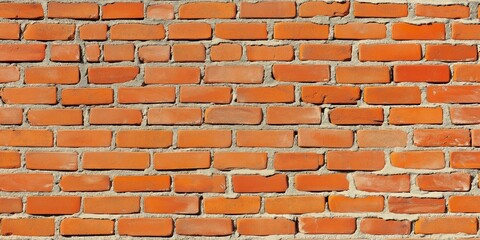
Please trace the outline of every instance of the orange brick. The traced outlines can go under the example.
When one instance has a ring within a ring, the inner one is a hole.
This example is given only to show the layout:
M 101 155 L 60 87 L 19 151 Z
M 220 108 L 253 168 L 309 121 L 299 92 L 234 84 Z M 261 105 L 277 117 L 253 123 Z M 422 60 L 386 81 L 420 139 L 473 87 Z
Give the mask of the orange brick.
M 389 18 L 393 18 L 406 17 L 408 14 L 408 4 L 384 3 L 379 4 L 375 3 L 361 2 L 355 1 L 353 5 L 354 13 L 354 17 L 370 17 Z
M 75 44 L 71 44 L 67 45 L 52 45 L 50 55 L 50 61 L 67 62 L 79 62 L 80 60 L 80 49 L 79 45 Z
M 0 131 L 0 146 L 7 146 L 28 147 L 53 147 L 53 133 L 51 130 L 29 129 L 4 129 Z
M 107 28 L 108 28 L 107 24 L 96 23 L 94 24 L 86 24 L 79 27 L 79 33 L 80 39 L 89 41 L 93 41 L 98 40 L 102 41 L 107 39 Z
M 123 125 L 121 124 L 130 125 L 140 125 L 142 118 L 142 114 L 141 110 L 137 109 L 110 108 L 92 108 L 90 110 L 90 114 L 89 121 L 90 119 L 90 124 L 95 125 Z
M 10 169 L 11 168 L 19 168 L 21 165 L 20 153 L 17 151 L 0 151 L 0 168 Z
M 87 2 L 83 3 L 72 3 L 52 2 L 48 2 L 48 12 L 47 14 L 48 18 L 67 18 L 74 19 L 97 20 L 99 17 L 99 6 L 95 3 L 91 3 Z
M 294 132 L 291 130 L 237 130 L 237 146 L 242 147 L 272 147 L 276 148 L 287 147 L 292 147 L 294 139 Z
M 384 196 L 372 196 L 360 197 L 352 198 L 340 195 L 329 195 L 328 199 L 330 211 L 335 212 L 345 212 L 349 213 L 356 212 L 379 212 L 383 211 L 384 207 Z
M 273 34 L 274 39 L 285 40 L 323 40 L 328 38 L 329 34 L 329 25 L 323 25 L 314 23 L 304 22 L 281 22 L 274 24 L 274 36 Z
M 78 213 L 80 211 L 81 197 L 75 196 L 27 196 L 26 201 L 26 213 L 34 215 L 62 215 Z
M 319 16 L 329 16 L 333 17 L 340 16 L 346 16 L 349 12 L 350 2 L 336 2 L 312 1 L 308 1 L 303 3 L 299 7 L 299 16 L 304 18 Z
M 205 198 L 203 202 L 204 203 L 205 213 L 210 214 L 254 214 L 259 212 L 261 203 L 261 198 L 258 196 L 240 196 L 237 198 L 209 197 Z
M 210 152 L 172 152 L 154 153 L 154 168 L 158 170 L 174 170 L 197 169 L 205 169 L 210 167 Z
M 301 98 L 302 102 L 318 104 L 355 104 L 360 98 L 360 87 L 340 86 L 302 86 L 301 91 Z
M 67 89 L 62 89 L 62 97 L 61 101 L 62 105 L 66 106 L 73 105 L 95 105 L 108 104 L 113 103 L 113 89 L 109 88 L 71 88 Z
M 424 175 L 420 175 L 416 177 L 416 182 L 420 190 L 427 191 L 456 191 L 465 192 L 470 190 L 471 178 L 470 174 L 464 173 L 453 173 L 443 174 L 439 173 L 439 174 Z
M 273 165 L 274 169 L 282 171 L 291 171 L 312 170 L 318 170 L 319 166 L 323 165 L 323 155 L 309 152 L 301 153 L 276 152 L 274 156 L 274 163 Z
M 177 143 L 177 147 L 184 148 L 226 148 L 231 146 L 232 142 L 232 134 L 230 130 L 223 130 L 219 129 L 211 130 L 188 130 L 179 130 L 177 134 L 178 138 Z M 208 140 L 203 136 L 209 136 Z
M 248 107 L 226 106 L 220 106 L 216 107 L 208 107 L 205 111 L 205 123 L 212 124 L 251 124 L 255 125 L 261 123 L 263 115 L 262 113 L 262 109 L 258 107 Z
M 230 22 L 228 23 L 217 23 L 215 26 L 215 36 L 218 38 L 230 40 L 267 40 L 267 27 L 266 23 L 240 23 Z
M 215 152 L 214 155 L 213 167 L 220 170 L 243 169 L 257 169 L 255 170 L 264 169 L 267 167 L 267 154 L 260 152 Z
M 385 129 L 371 130 L 363 129 L 357 131 L 357 139 L 359 147 L 387 148 L 400 147 L 405 147 L 407 144 L 407 133 L 402 130 L 393 130 Z
M 27 116 L 28 122 L 33 126 L 39 126 L 60 125 L 64 126 L 79 125 L 83 125 L 83 111 L 80 109 L 32 109 L 28 111 Z
M 388 87 L 365 87 L 363 92 L 364 96 L 364 101 L 368 104 L 420 104 L 421 102 L 421 90 L 417 87 L 411 86 L 413 87 L 405 86 L 390 86 Z
M 214 175 L 210 176 L 206 175 L 191 174 L 187 175 L 174 175 L 174 188 L 175 192 L 180 193 L 191 193 L 195 192 L 200 193 L 224 193 L 226 189 L 226 177 L 223 175 Z
M 172 219 L 168 218 L 119 218 L 118 221 L 118 233 L 123 236 L 128 236 L 143 237 L 141 236 L 150 237 L 162 237 L 171 236 L 173 233 L 173 223 Z
M 268 106 L 266 114 L 266 120 L 267 124 L 273 125 L 294 124 L 321 124 L 321 108 L 317 107 L 296 107 L 274 106 Z
M 441 107 L 429 108 L 423 107 L 425 108 L 402 108 L 391 108 L 389 116 L 389 123 L 396 125 L 421 124 L 443 124 L 443 111 Z
M 6 192 L 51 192 L 53 188 L 53 183 L 54 179 L 52 174 L 32 173 L 19 173 L 15 174 L 0 174 L 0 190 Z
M 385 24 L 375 23 L 349 23 L 345 24 L 335 25 L 334 30 L 334 39 L 351 39 L 355 40 L 368 39 L 382 39 L 386 38 L 386 28 Z
M 264 70 L 263 66 L 257 65 L 238 65 L 236 66 L 207 66 L 205 71 L 205 75 L 204 79 L 205 83 L 246 83 L 244 84 L 253 83 L 263 83 Z
M 246 46 L 247 59 L 250 61 L 292 61 L 294 58 L 294 48 L 290 45 L 285 45 L 281 46 Z
M 110 67 L 92 67 L 88 68 L 88 82 L 96 84 L 105 84 L 122 83 L 134 80 L 139 72 L 139 68 L 132 66 L 112 66 Z
M 416 25 L 408 23 L 394 23 L 392 26 L 392 39 L 397 40 L 441 40 L 445 39 L 445 24 L 441 23 L 433 23 L 426 25 Z
M 299 60 L 315 60 L 336 61 L 346 61 L 351 59 L 352 49 L 351 45 L 329 44 L 300 44 L 300 51 Z
M 349 130 L 341 129 L 316 129 L 302 128 L 298 130 L 298 145 L 301 147 L 320 147 L 341 148 L 345 148 L 353 146 L 353 131 Z
M 108 3 L 102 6 L 102 20 L 123 19 L 142 19 L 144 16 L 144 4 L 141 2 L 117 2 L 113 3 Z
M 415 15 L 418 16 L 437 18 L 454 18 L 452 19 L 461 18 L 468 18 L 470 15 L 470 10 L 468 6 L 460 5 L 435 5 L 419 4 L 415 4 Z
M 138 54 L 139 60 L 146 63 L 151 62 L 168 62 L 170 58 L 170 46 L 158 45 L 151 45 L 149 46 L 142 46 L 138 48 Z
M 106 44 L 103 46 L 103 50 L 104 56 L 103 60 L 107 62 L 114 62 L 129 61 L 133 61 L 134 59 L 134 54 L 135 48 L 133 44 Z
M 18 81 L 20 78 L 20 70 L 18 67 L 14 66 L 3 66 L 1 67 L 0 68 L 0 83 L 5 83 Z
M 161 40 L 165 38 L 165 30 L 163 25 L 159 24 L 148 24 L 133 23 L 129 24 L 117 24 L 110 27 L 110 40 L 138 40 L 142 41 L 149 40 Z
M 168 20 L 174 18 L 174 8 L 172 4 L 155 4 L 153 5 L 149 5 L 147 8 L 147 18 L 158 19 Z
M 23 121 L 23 109 L 19 108 L 0 108 L 0 124 L 3 125 L 20 125 Z
M 240 60 L 242 55 L 242 46 L 237 44 L 233 44 L 221 43 L 223 44 L 214 45 L 210 47 L 210 57 L 212 61 L 233 61 Z
M 234 18 L 236 14 L 236 3 L 220 2 L 193 2 L 189 3 L 182 4 L 179 8 L 179 19 L 193 19 L 214 18 Z
M 107 147 L 111 145 L 112 137 L 112 132 L 109 130 L 90 130 L 84 129 L 86 130 L 59 130 L 57 133 L 57 146 L 62 147 Z
M 42 4 L 38 3 L 18 3 L 2 2 L 4 3 L 0 3 L 0 17 L 2 18 L 17 19 L 37 19 L 42 18 L 44 17 Z
M 66 24 L 44 23 L 33 23 L 27 25 L 24 31 L 23 35 L 24 39 L 29 40 L 51 41 L 56 40 L 73 40 L 75 36 L 75 25 L 71 24 Z
M 394 73 L 393 77 L 395 82 L 418 82 L 441 83 L 446 83 L 450 81 L 450 70 L 448 65 L 427 65 L 421 64 L 423 65 L 400 65 L 394 66 Z
M 206 56 L 206 52 L 205 47 L 203 44 L 175 44 L 173 47 L 173 60 L 176 62 L 201 62 L 205 61 Z
M 46 44 L 0 44 L 0 62 L 40 62 L 44 60 L 45 56 L 45 52 Z
M 326 155 L 327 165 L 327 169 L 331 170 L 350 171 L 360 170 L 367 171 L 371 171 L 380 170 L 384 168 L 385 164 L 385 154 L 381 151 L 328 151 Z
M 233 191 L 239 193 L 248 193 L 271 192 L 278 192 L 278 193 L 287 191 L 288 185 L 288 179 L 287 175 L 281 174 L 276 174 L 271 176 L 251 175 L 236 175 L 232 176 Z
M 106 191 L 110 189 L 110 181 L 109 176 L 105 175 L 90 175 L 82 174 L 80 175 L 66 175 L 62 176 L 59 185 L 62 191 L 67 192 L 93 192 Z
M 295 89 L 293 85 L 279 85 L 271 87 L 237 87 L 237 102 L 246 103 L 289 103 L 294 102 L 295 98 Z
M 212 35 L 212 29 L 210 24 L 206 23 L 175 23 L 169 25 L 168 39 L 175 40 L 200 40 L 211 39 Z
M 372 192 L 410 192 L 410 175 L 403 174 L 401 175 L 387 175 L 365 174 L 355 174 L 353 177 L 356 189 L 361 191 Z
M 116 139 L 116 146 L 122 148 L 167 148 L 172 145 L 172 141 L 173 135 L 172 131 L 168 130 L 121 130 L 117 132 Z
M 426 52 L 425 59 L 431 61 L 446 61 L 450 62 L 465 61 L 474 61 L 478 59 L 477 49 L 475 45 L 458 45 L 440 44 L 438 45 L 426 45 Z
M 405 235 L 410 234 L 411 230 L 411 222 L 407 220 L 389 220 L 378 218 L 363 218 L 360 223 L 360 231 L 364 233 L 375 235 Z
M 318 192 L 327 191 L 344 191 L 349 189 L 349 183 L 347 179 L 347 174 L 337 173 L 339 174 L 324 174 L 320 175 L 312 174 L 297 174 L 294 181 L 295 183 L 295 188 L 300 191 Z
M 84 206 L 83 213 L 100 214 L 119 214 L 138 213 L 140 210 L 140 197 L 128 196 L 103 196 L 99 197 L 84 197 Z
M 148 84 L 192 84 L 200 82 L 200 69 L 197 67 L 145 67 L 145 83 Z
M 202 122 L 202 110 L 199 108 L 149 108 L 147 116 L 149 125 L 200 125 Z
M 337 109 L 332 109 L 329 113 L 330 122 L 337 125 L 382 125 L 384 117 L 382 108 L 335 108 Z
M 390 156 L 390 160 L 392 165 L 399 168 L 414 169 L 441 169 L 445 167 L 445 157 L 443 152 L 437 151 L 410 151 L 406 152 L 392 152 Z
M 180 89 L 180 102 L 185 103 L 230 103 L 232 98 L 232 90 L 230 87 L 216 86 L 181 86 Z
M 176 233 L 180 235 L 195 236 L 228 236 L 232 234 L 233 230 L 233 223 L 231 219 L 223 218 L 180 218 L 176 220 Z
M 78 66 L 62 66 L 60 67 L 30 67 L 25 69 L 25 83 L 30 84 L 77 84 L 80 80 L 80 72 Z
M 445 213 L 446 200 L 442 198 L 438 199 L 439 198 L 424 198 L 412 197 L 408 198 L 394 197 L 389 197 L 388 202 L 388 207 L 390 212 L 395 213 L 405 213 L 409 214 L 422 213 Z
M 414 234 L 456 234 L 461 233 L 472 234 L 476 234 L 478 230 L 478 219 L 474 217 L 458 217 L 455 216 L 451 217 L 421 217 L 415 222 L 414 227 Z
M 150 158 L 148 153 L 144 152 L 85 152 L 83 156 L 83 169 L 99 169 L 97 170 L 106 169 L 131 169 L 136 170 L 145 169 L 149 167 Z
M 78 157 L 76 152 L 26 152 L 25 156 L 26 168 L 34 170 L 53 170 L 74 171 L 78 169 Z
M 393 61 L 410 61 L 421 60 L 422 56 L 421 44 L 359 44 L 359 61 L 378 61 L 382 62 Z
M 292 235 L 296 233 L 295 222 L 289 219 L 281 218 L 245 218 L 237 220 L 237 231 L 242 235 L 266 236 L 275 235 Z
M 17 197 L 4 197 L 0 198 L 0 213 L 19 213 L 23 211 L 23 206 L 22 199 Z
M 465 129 L 415 129 L 413 135 L 414 133 L 413 140 L 415 145 L 423 147 L 437 147 L 460 146 L 470 146 L 471 139 L 470 135 L 470 131 Z
M 452 39 L 461 40 L 476 40 L 480 39 L 479 28 L 480 30 L 480 25 L 476 24 L 468 24 L 456 22 L 452 23 Z
M 265 212 L 272 214 L 296 214 L 315 213 L 319 213 L 325 211 L 325 198 L 322 196 L 279 196 L 277 197 L 271 197 L 265 198 Z
M 104 219 L 98 219 L 76 218 L 66 218 L 61 221 L 60 226 L 60 234 L 63 236 L 78 236 L 107 235 L 112 235 L 114 232 L 114 220 Z
M 272 2 L 267 1 L 263 2 L 252 3 L 248 2 L 240 2 L 240 18 L 292 18 L 296 16 L 296 6 L 295 2 L 289 1 L 278 1 Z
M 55 218 L 6 218 L 2 220 L 2 224 L 0 229 L 1 235 L 6 236 L 16 235 L 17 236 L 44 236 L 42 237 L 54 236 L 55 232 Z M 4 6 L 0 6 L 0 8 Z
M 0 39 L 3 40 L 19 40 L 20 38 L 20 25 L 17 23 L 0 23 Z
M 149 103 L 174 103 L 176 96 L 175 94 L 176 92 L 174 87 L 120 87 L 118 90 L 118 102 L 124 104 Z
M 170 177 L 165 175 L 157 175 L 153 176 L 115 176 L 113 179 L 114 192 L 149 192 L 166 191 L 170 190 L 170 186 L 171 182 Z
M 178 214 L 195 214 L 199 213 L 200 205 L 200 201 L 198 197 L 194 196 L 146 196 L 144 200 L 144 211 L 148 213 Z
M 56 87 L 23 87 L 21 88 L 3 88 L 1 92 L 0 91 L 0 96 L 4 103 L 9 104 L 57 104 L 57 91 Z
M 351 234 L 355 232 L 356 226 L 355 218 L 348 218 L 340 217 L 326 218 L 300 217 L 299 220 L 299 231 L 303 233 L 310 234 Z

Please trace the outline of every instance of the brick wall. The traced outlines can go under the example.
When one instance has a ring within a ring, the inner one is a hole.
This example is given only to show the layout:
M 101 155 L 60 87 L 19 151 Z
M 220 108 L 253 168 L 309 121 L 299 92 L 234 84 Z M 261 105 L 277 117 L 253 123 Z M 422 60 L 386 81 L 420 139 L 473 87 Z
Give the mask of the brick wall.
M 480 129 L 480 72 L 477 43 L 480 38 L 478 3 L 473 1 L 452 3 L 432 0 L 400 2 L 257 1 L 96 1 L 27 1 L 0 1 L 0 125 L 0 233 L 4 238 L 82 236 L 111 239 L 127 236 L 156 236 L 189 239 L 193 236 L 206 237 L 255 238 L 266 235 L 272 238 L 379 238 L 438 238 L 473 237 L 478 235 L 478 217 L 480 202 L 477 171 L 480 167 Z

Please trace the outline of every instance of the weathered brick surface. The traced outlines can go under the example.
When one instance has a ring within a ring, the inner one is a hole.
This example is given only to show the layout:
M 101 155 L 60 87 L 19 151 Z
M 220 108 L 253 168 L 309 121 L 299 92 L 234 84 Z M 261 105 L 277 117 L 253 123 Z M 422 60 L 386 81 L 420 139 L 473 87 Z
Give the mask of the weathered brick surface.
M 478 42 L 480 38 L 480 4 L 473 0 L 442 1 L 438 0 L 142 0 L 77 1 L 55 0 L 0 0 L 0 239 L 18 239 L 84 237 L 88 239 L 150 238 L 157 237 L 180 239 L 204 238 L 257 239 L 420 239 L 473 239 L 479 236 L 480 198 L 479 184 L 480 154 L 480 66 L 478 62 Z

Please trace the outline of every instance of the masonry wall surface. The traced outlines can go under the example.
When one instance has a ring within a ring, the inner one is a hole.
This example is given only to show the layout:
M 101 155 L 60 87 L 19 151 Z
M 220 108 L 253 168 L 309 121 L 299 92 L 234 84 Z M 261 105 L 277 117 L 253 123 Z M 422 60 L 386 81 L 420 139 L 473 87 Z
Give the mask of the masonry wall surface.
M 206 1 L 190 0 L 168 1 L 46 1 L 1 0 L 0 7 L 0 233 L 2 239 L 17 239 L 77 237 L 104 239 L 162 237 L 166 238 L 317 239 L 476 238 L 479 234 L 480 196 L 478 170 L 480 166 L 480 69 L 477 44 L 480 39 L 480 9 L 477 1 L 297 1 Z

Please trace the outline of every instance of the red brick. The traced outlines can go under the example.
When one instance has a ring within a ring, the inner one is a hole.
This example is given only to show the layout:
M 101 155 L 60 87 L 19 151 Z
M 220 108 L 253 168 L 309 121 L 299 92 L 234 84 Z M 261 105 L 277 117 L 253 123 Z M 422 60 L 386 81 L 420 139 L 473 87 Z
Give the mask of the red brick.
M 338 125 L 382 125 L 384 117 L 382 108 L 337 108 L 329 111 L 329 118 L 331 123 Z
M 395 213 L 417 214 L 418 213 L 445 213 L 446 200 L 442 198 L 441 199 L 437 198 L 425 198 L 411 197 L 407 198 L 395 197 L 389 197 L 388 202 L 388 207 L 390 212 Z
M 426 45 L 426 52 L 425 59 L 431 61 L 444 61 L 448 62 L 469 61 L 475 61 L 478 57 L 477 50 L 476 46 L 472 45 L 458 45 L 441 44 L 437 45 Z

